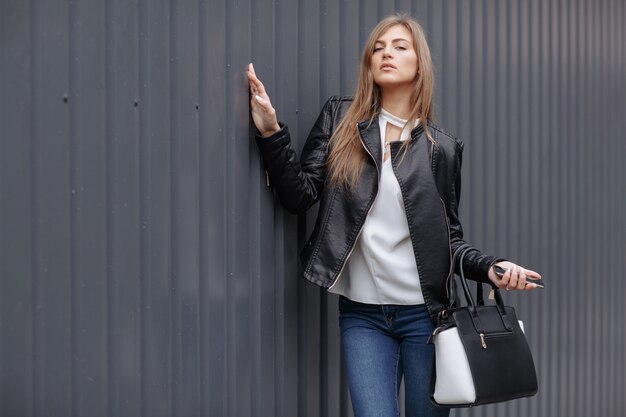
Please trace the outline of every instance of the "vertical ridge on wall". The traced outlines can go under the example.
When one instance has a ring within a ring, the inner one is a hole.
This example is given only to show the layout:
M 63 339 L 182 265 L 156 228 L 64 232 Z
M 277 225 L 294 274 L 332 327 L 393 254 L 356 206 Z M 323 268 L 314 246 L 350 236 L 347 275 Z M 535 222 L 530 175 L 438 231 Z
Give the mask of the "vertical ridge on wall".
M 42 399 L 41 356 L 42 348 L 41 325 L 43 313 L 40 303 L 43 291 L 40 287 L 40 275 L 37 261 L 41 258 L 41 250 L 38 240 L 39 234 L 38 208 L 37 204 L 40 187 L 39 183 L 40 167 L 37 163 L 37 157 L 39 150 L 37 141 L 38 127 L 38 82 L 37 71 L 39 66 L 38 54 L 30 54 L 31 64 L 29 77 L 30 93 L 30 104 L 32 111 L 28 133 L 31 147 L 29 156 L 31 169 L 30 195 L 31 215 L 29 220 L 31 249 L 29 271 L 32 278 L 32 297 L 31 301 L 33 310 L 32 329 L 32 389 L 33 405 L 31 410 L 26 410 L 19 406 L 19 401 L 23 399 L 16 395 L 16 399 L 3 398 L 3 408 L 5 412 L 11 412 L 15 409 L 22 411 L 29 412 L 33 415 L 41 410 L 44 403 Z M 40 23 L 34 5 L 37 0 L 30 0 L 29 20 L 30 30 L 28 42 L 28 49 L 36 52 L 39 45 Z M 13 362 L 16 355 L 11 353 L 7 362 Z M 13 271 L 19 272 L 15 266 L 9 264 L 9 268 L 13 267 Z M 20 337 L 13 332 L 12 337 Z M 3 341 L 8 338 L 2 337 Z M 11 318 L 11 313 L 7 314 Z
M 148 17 L 149 11 L 146 0 L 138 0 L 137 9 L 137 42 L 138 56 L 137 60 L 138 74 L 137 80 L 138 92 L 138 100 L 141 106 L 145 106 L 146 110 L 140 112 L 138 119 L 137 135 L 139 144 L 138 172 L 139 188 L 139 220 L 140 224 L 139 237 L 139 320 L 140 324 L 139 333 L 139 345 L 141 350 L 146 352 L 149 350 L 147 342 L 149 335 L 148 331 L 149 323 L 149 315 L 147 306 L 150 305 L 149 281 L 150 273 L 150 236 L 148 229 L 151 217 L 149 198 L 150 161 L 152 160 L 150 153 L 149 140 L 148 114 L 149 108 L 149 90 L 146 86 L 150 78 L 148 70 L 148 34 L 150 30 Z M 138 396 L 136 404 L 138 411 L 137 415 L 144 416 L 148 407 L 146 399 L 148 391 L 148 355 L 140 355 L 138 361 Z M 146 76 L 145 83 L 140 81 Z M 142 159 L 140 155 L 146 155 Z
M 236 358 L 236 315 L 237 299 L 234 293 L 234 280 L 238 278 L 234 274 L 235 262 L 234 256 L 237 250 L 235 238 L 234 224 L 237 220 L 236 216 L 230 216 L 226 213 L 235 212 L 235 194 L 233 190 L 235 183 L 232 170 L 226 167 L 225 171 L 226 177 L 224 182 L 225 188 L 224 196 L 226 205 L 226 210 L 223 221 L 226 227 L 225 241 L 226 271 L 224 278 L 226 282 L 226 296 L 228 301 L 226 305 L 226 342 L 225 357 L 226 369 L 237 369 Z M 235 2 L 225 2 L 226 11 L 225 18 L 226 25 L 223 35 L 225 39 L 225 60 L 226 66 L 223 70 L 226 77 L 226 85 L 225 108 L 230 109 L 235 107 L 233 102 L 235 94 L 233 87 L 232 73 L 235 69 L 229 70 L 233 66 L 234 34 L 233 26 L 235 21 L 234 10 Z M 226 398 L 223 411 L 224 415 L 235 416 L 239 412 L 245 415 L 239 408 L 239 403 L 236 396 L 238 374 L 227 373 L 225 378 L 226 386 L 225 394 Z M 225 157 L 226 161 L 235 161 L 237 156 L 233 149 L 235 140 L 233 132 L 234 124 L 232 112 L 227 112 L 225 122 L 226 134 L 224 138 L 226 150 Z
M 622 23 L 622 34 L 617 31 L 616 36 L 619 41 L 617 50 L 622 52 L 616 64 L 615 74 L 621 74 L 619 85 L 626 85 L 626 55 L 623 51 L 626 50 L 626 28 Z M 620 248 L 626 247 L 626 226 L 624 223 L 618 224 L 615 228 L 617 237 L 613 259 L 619 259 L 621 255 Z M 618 376 L 618 381 L 626 381 L 626 356 L 620 347 L 626 346 L 626 327 L 622 326 L 622 331 L 618 333 L 621 337 L 617 345 L 624 360 L 621 365 L 620 373 Z M 621 142 L 619 135 L 625 130 L 616 125 L 616 132 L 615 143 L 616 147 L 615 158 L 615 166 L 619 166 L 620 162 L 626 159 L 626 149 L 620 146 Z M 617 2 L 620 6 L 621 11 L 615 14 L 615 24 L 619 27 L 620 22 L 626 22 L 626 5 L 622 2 Z M 615 218 L 619 219 L 622 213 L 626 212 L 626 205 L 623 198 L 619 199 L 619 194 L 616 193 L 615 199 L 619 202 L 615 208 Z M 615 94 L 615 115 L 614 120 L 619 120 L 619 115 L 621 110 L 626 110 L 626 103 L 620 102 L 619 95 Z M 621 395 L 619 402 L 616 405 L 616 413 L 626 409 L 626 396 Z M 622 279 L 620 283 L 619 291 L 615 291 L 615 296 L 619 304 L 621 301 L 618 295 L 626 293 L 626 285 Z M 618 276 L 621 272 L 618 265 L 613 264 L 612 269 L 608 272 L 613 276 Z M 620 177 L 614 175 L 613 177 L 618 185 Z
M 168 32 L 168 67 L 169 71 L 168 90 L 168 109 L 170 120 L 168 139 L 170 143 L 170 149 L 168 165 L 169 169 L 170 200 L 168 204 L 170 209 L 168 223 L 169 228 L 168 257 L 170 261 L 168 267 L 168 295 L 170 306 L 168 322 L 170 338 L 169 343 L 168 360 L 170 367 L 168 390 L 170 415 L 180 415 L 180 402 L 178 388 L 180 384 L 180 371 L 177 359 L 179 350 L 178 339 L 180 331 L 176 316 L 180 308 L 177 292 L 177 272 L 178 260 L 175 249 L 179 233 L 176 229 L 176 222 L 178 195 L 177 179 L 178 167 L 177 161 L 178 151 L 177 141 L 181 141 L 177 135 L 179 116 L 176 108 L 178 103 L 176 95 L 177 91 L 178 68 L 176 58 L 176 54 L 178 50 L 177 0 L 169 2 L 167 18 Z
M 264 335 L 274 333 L 272 317 L 267 318 L 262 307 L 262 290 L 260 277 L 262 269 L 261 250 L 256 251 L 252 250 L 250 254 L 250 271 L 251 279 L 250 294 L 258 294 L 258 297 L 251 297 L 251 314 L 252 322 L 250 339 L 262 341 L 254 345 L 251 372 L 251 410 L 258 410 L 259 414 L 270 415 L 275 415 L 273 408 L 274 400 L 271 395 L 274 388 L 273 382 L 275 378 L 271 371 L 275 365 L 273 355 L 264 355 L 263 347 L 268 345 L 264 340 Z M 259 183 L 256 187 L 252 186 L 250 192 L 250 206 L 249 217 L 251 234 L 250 239 L 251 247 L 261 247 L 261 219 L 260 196 L 261 188 Z M 251 56 L 256 47 L 255 39 L 259 36 L 256 12 L 258 11 L 258 5 L 251 1 L 250 8 L 250 52 L 247 56 Z M 251 157 L 248 175 L 250 184 L 252 185 L 259 182 L 259 166 L 261 162 Z M 261 377 L 263 374 L 268 375 L 269 381 L 264 385 Z M 268 358 L 263 363 L 260 359 L 264 357 Z M 267 401 L 261 401 L 263 397 L 267 397 Z M 243 72 L 246 66 L 242 65 Z
M 593 38 L 591 32 L 585 39 L 585 59 L 584 63 L 585 71 L 583 82 L 584 83 L 583 98 L 587 103 L 592 102 L 592 90 L 590 86 L 592 74 L 592 64 L 595 62 L 592 53 L 592 44 Z M 593 374 L 595 368 L 594 364 L 593 343 L 597 338 L 595 333 L 596 327 L 594 322 L 596 314 L 588 314 L 586 322 L 589 337 L 586 342 L 585 369 L 585 374 L 590 376 L 592 380 L 596 380 Z M 589 203 L 595 201 L 593 193 L 595 188 L 591 186 L 593 184 L 586 184 L 585 190 L 588 196 L 587 203 L 585 206 L 585 221 L 584 240 L 590 243 L 593 236 L 592 219 L 592 211 L 596 205 Z M 592 140 L 593 134 L 591 120 L 591 113 L 584 121 L 584 131 L 586 140 L 583 149 L 587 161 L 591 156 L 591 150 L 594 145 Z M 590 261 L 595 257 L 593 245 L 588 250 L 585 260 L 586 262 L 584 271 L 586 276 L 591 276 L 596 266 Z M 584 3 L 584 11 L 583 15 L 585 18 L 583 24 L 586 27 L 593 27 L 592 21 L 591 2 Z M 586 416 L 595 412 L 593 401 L 588 401 L 585 405 Z M 591 300 L 592 292 L 595 287 L 594 285 L 585 285 L 587 300 Z M 586 178 L 591 178 L 592 168 L 591 164 L 583 164 Z M 595 394 L 591 389 L 589 393 L 591 398 Z
M 150 31 L 149 22 L 150 10 L 146 0 L 138 0 L 137 11 L 137 18 L 138 58 L 137 62 L 138 70 L 137 81 L 138 95 L 137 99 L 142 107 L 138 119 L 138 133 L 139 153 L 138 157 L 139 217 L 140 228 L 139 233 L 139 320 L 140 324 L 139 333 L 139 346 L 142 351 L 149 352 L 149 331 L 150 315 L 148 307 L 151 303 L 151 299 L 149 290 L 151 249 L 149 228 L 152 214 L 149 203 L 150 193 L 150 163 L 152 159 L 149 143 L 150 131 L 148 122 L 149 114 L 150 92 L 145 83 L 140 82 L 144 79 L 150 79 L 151 74 L 148 70 L 149 54 L 149 44 L 148 40 Z M 147 414 L 149 406 L 147 401 L 149 381 L 148 354 L 139 355 L 138 362 L 138 391 L 136 395 L 138 414 L 142 416 Z M 146 155 L 142 159 L 141 155 Z
M 200 42 L 199 46 L 205 51 L 207 66 L 207 74 L 199 74 L 209 79 L 201 109 L 209 117 L 201 117 L 201 126 L 205 126 L 205 139 L 200 141 L 207 145 L 207 154 L 202 153 L 208 187 L 203 190 L 202 199 L 206 204 L 201 216 L 206 218 L 207 225 L 202 234 L 208 240 L 206 253 L 201 254 L 201 258 L 206 266 L 207 275 L 200 278 L 206 282 L 206 296 L 203 300 L 207 325 L 204 329 L 207 348 L 203 353 L 208 364 L 202 371 L 208 380 L 208 390 L 205 394 L 206 409 L 209 415 L 226 415 L 229 404 L 228 389 L 230 385 L 228 368 L 228 332 L 229 266 L 226 248 L 229 243 L 227 216 L 229 204 L 227 197 L 227 181 L 231 174 L 227 171 L 228 149 L 232 140 L 229 127 L 226 123 L 228 115 L 227 107 L 228 87 L 224 74 L 228 72 L 227 61 L 229 39 L 225 36 L 228 23 L 226 2 L 216 2 L 211 9 L 207 6 L 205 23 L 209 42 Z

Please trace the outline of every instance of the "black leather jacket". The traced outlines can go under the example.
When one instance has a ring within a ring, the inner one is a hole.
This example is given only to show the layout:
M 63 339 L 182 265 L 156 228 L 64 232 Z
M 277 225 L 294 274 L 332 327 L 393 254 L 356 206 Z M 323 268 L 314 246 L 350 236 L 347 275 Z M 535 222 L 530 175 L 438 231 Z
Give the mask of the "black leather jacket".
M 369 157 L 363 169 L 356 190 L 349 194 L 342 189 L 325 186 L 329 138 L 350 105 L 351 98 L 331 97 L 324 106 L 306 141 L 299 160 L 292 146 L 287 126 L 283 125 L 280 131 L 268 138 L 256 137 L 268 176 L 285 208 L 294 213 L 303 213 L 319 200 L 320 206 L 314 230 L 301 252 L 304 278 L 324 288 L 329 288 L 338 278 L 356 242 L 362 227 L 377 194 L 382 160 L 379 126 L 377 122 L 364 121 L 358 124 L 361 141 Z M 400 185 L 422 291 L 431 319 L 447 305 L 446 283 L 451 274 L 451 253 L 465 243 L 458 214 L 461 180 L 460 176 L 463 144 L 430 123 L 429 128 L 435 143 L 429 141 L 420 123 L 411 133 L 411 142 L 405 154 L 398 157 L 401 143 L 391 142 L 392 167 Z M 488 283 L 487 270 L 497 259 L 473 249 L 466 254 L 463 267 L 467 277 Z

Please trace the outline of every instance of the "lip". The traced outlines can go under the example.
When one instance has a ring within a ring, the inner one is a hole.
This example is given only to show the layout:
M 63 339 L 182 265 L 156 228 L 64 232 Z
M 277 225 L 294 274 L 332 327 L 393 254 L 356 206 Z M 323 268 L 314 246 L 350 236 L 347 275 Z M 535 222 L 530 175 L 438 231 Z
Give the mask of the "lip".
M 385 63 L 380 66 L 380 70 L 389 69 L 398 69 L 395 66 L 389 63 Z

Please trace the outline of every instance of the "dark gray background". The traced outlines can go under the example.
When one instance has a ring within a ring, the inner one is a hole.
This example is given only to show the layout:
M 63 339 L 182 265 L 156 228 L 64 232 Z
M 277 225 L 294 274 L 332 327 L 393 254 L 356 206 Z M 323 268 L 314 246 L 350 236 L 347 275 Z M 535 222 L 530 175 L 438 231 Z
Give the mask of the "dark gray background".
M 614 417 L 626 415 L 625 285 L 626 6 L 622 0 L 417 1 L 243 0 L 0 0 L 0 413 L 1 417 L 64 416 L 349 416 L 349 405 L 340 365 L 336 300 L 298 278 L 297 250 L 310 229 L 315 213 L 298 218 L 283 211 L 267 187 L 258 152 L 252 141 L 244 67 L 252 60 L 300 148 L 325 99 L 332 94 L 351 94 L 364 37 L 379 19 L 396 10 L 409 12 L 424 24 L 435 59 L 437 121 L 466 144 L 461 212 L 467 239 L 485 250 L 543 272 L 548 290 L 507 296 L 525 322 L 540 378 L 540 393 L 534 398 L 452 414 L 457 416 Z

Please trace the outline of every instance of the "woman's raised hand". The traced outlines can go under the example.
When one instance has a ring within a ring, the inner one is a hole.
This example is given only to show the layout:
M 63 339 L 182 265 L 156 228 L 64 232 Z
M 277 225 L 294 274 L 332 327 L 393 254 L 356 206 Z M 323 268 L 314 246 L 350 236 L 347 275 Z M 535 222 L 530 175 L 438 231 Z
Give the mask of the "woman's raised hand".
M 250 102 L 251 114 L 255 125 L 257 129 L 263 137 L 268 137 L 281 130 L 276 117 L 276 112 L 272 105 L 262 82 L 257 77 L 252 63 L 249 63 L 247 73 L 249 84 L 251 97 Z

